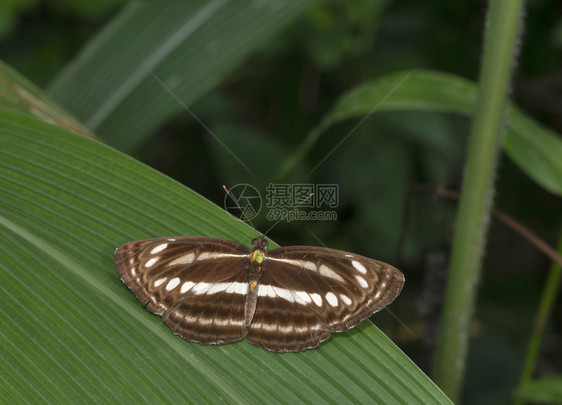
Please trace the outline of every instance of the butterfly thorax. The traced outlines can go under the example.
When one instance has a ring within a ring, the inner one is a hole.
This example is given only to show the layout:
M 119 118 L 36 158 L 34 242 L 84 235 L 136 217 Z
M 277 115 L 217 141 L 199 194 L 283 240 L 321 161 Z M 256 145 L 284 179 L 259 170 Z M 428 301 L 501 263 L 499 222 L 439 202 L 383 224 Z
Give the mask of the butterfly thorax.
M 250 263 L 251 271 L 254 273 L 261 273 L 264 267 L 264 263 L 266 255 L 266 252 L 258 249 L 259 250 L 253 250 L 250 255 Z
M 253 239 L 252 244 L 252 249 L 250 253 L 250 273 L 261 274 L 265 267 L 266 252 L 268 245 L 268 241 L 264 238 L 260 236 L 260 237 Z

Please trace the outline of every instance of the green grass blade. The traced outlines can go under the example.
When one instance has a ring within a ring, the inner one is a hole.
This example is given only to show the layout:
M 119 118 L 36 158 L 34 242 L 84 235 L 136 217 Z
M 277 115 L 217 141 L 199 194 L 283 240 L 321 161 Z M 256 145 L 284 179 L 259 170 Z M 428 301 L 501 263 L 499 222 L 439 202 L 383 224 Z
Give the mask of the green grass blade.
M 537 403 L 558 404 L 562 403 L 562 375 L 554 375 L 552 376 L 544 377 L 527 383 L 517 389 L 515 396 L 518 401 L 525 402 Z
M 295 166 L 313 146 L 328 127 L 342 120 L 359 117 L 365 117 L 378 112 L 399 111 L 417 111 L 457 113 L 472 116 L 476 103 L 476 84 L 450 74 L 428 71 L 415 70 L 395 73 L 360 85 L 344 95 L 322 123 L 312 131 L 299 148 L 284 164 L 277 177 L 282 177 L 294 168 Z M 505 153 L 531 178 L 547 190 L 558 195 L 562 194 L 562 140 L 554 133 L 528 117 L 512 105 L 507 114 L 506 129 L 503 141 Z
M 250 0 L 173 1 L 132 2 L 89 43 L 69 66 L 58 75 L 49 88 L 49 94 L 110 144 L 124 151 L 130 151 L 173 115 L 182 111 L 182 107 L 158 82 L 150 73 L 154 72 L 187 106 L 211 88 L 231 69 L 245 57 L 291 23 L 317 1 L 309 0 L 294 2 L 262 2 Z
M 248 245 L 254 231 L 221 209 L 178 183 L 109 147 L 19 112 L 0 110 L 0 354 L 0 390 L 16 402 L 96 402 L 111 403 L 197 402 L 265 402 L 450 403 L 444 395 L 387 337 L 368 321 L 348 332 L 335 335 L 318 349 L 292 354 L 274 354 L 253 346 L 245 341 L 223 346 L 204 346 L 186 342 L 171 333 L 161 320 L 144 309 L 119 279 L 113 261 L 115 247 L 129 240 L 170 235 L 201 235 L 228 238 Z
M 0 61 L 0 108 L 28 113 L 33 115 L 47 122 L 51 122 L 75 132 L 95 139 L 95 135 L 47 96 L 38 88 L 6 64 Z
M 532 379 L 541 349 L 542 340 L 550 322 L 559 295 L 562 277 L 562 266 L 556 263 L 552 263 L 548 272 L 544 285 L 533 324 L 533 329 L 529 341 L 526 352 L 525 360 L 519 383 L 519 389 L 526 390 L 527 384 L 533 384 Z M 562 254 L 562 238 L 558 239 L 557 253 Z M 524 397 L 520 397 L 515 403 L 515 405 L 522 405 Z
M 435 354 L 433 375 L 437 383 L 454 401 L 458 401 L 462 391 L 471 320 L 476 306 L 477 294 L 493 201 L 495 179 L 505 124 L 505 114 L 509 101 L 508 92 L 522 29 L 524 9 L 522 0 L 509 2 L 491 0 L 487 13 L 487 24 L 476 106 L 471 126 L 459 205 L 455 222 L 455 229 L 438 340 Z

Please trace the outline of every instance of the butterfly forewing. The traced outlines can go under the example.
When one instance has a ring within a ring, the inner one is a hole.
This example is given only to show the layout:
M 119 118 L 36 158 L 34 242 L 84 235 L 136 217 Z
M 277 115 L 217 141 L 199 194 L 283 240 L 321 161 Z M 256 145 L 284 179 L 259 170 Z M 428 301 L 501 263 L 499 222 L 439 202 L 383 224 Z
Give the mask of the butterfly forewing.
M 234 242 L 211 238 L 189 237 L 152 239 L 130 242 L 119 247 L 115 254 L 116 265 L 122 280 L 148 309 L 157 314 L 163 315 L 165 321 L 173 332 L 190 341 L 195 341 L 203 344 L 218 343 L 225 343 L 241 339 L 246 335 L 247 329 L 244 325 L 244 305 L 247 292 L 248 278 L 248 249 Z
M 295 351 L 315 347 L 332 333 L 349 329 L 393 301 L 402 289 L 404 278 L 401 272 L 388 264 L 358 255 L 332 249 L 313 247 L 285 247 L 266 252 L 267 242 L 262 237 L 254 239 L 252 251 L 235 242 L 220 239 L 197 237 L 175 237 L 144 240 L 126 243 L 116 250 L 115 259 L 120 278 L 149 310 L 162 316 L 173 332 L 188 340 L 206 344 L 220 344 L 242 339 L 246 335 L 250 343 L 278 352 Z M 257 281 L 255 288 L 250 288 L 251 280 Z
M 349 329 L 393 301 L 400 292 L 404 283 L 404 278 L 401 272 L 388 264 L 358 255 L 336 250 L 316 247 L 286 247 L 273 250 L 269 253 L 266 270 L 260 281 L 259 292 L 259 303 L 247 339 L 254 344 L 263 346 L 274 351 L 294 351 L 317 346 L 322 341 L 328 338 L 332 332 L 337 332 Z

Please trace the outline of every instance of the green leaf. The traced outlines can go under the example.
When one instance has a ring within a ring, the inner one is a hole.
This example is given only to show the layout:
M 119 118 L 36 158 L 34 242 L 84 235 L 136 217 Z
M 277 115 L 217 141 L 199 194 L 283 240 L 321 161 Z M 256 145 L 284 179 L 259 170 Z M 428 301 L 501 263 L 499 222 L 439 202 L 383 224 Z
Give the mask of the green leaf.
M 514 396 L 519 400 L 540 403 L 547 403 L 551 404 L 553 403 L 562 404 L 562 375 L 554 375 L 537 379 L 517 389 Z
M 292 169 L 314 145 L 327 128 L 342 120 L 359 117 L 367 118 L 376 112 L 410 110 L 436 112 L 453 112 L 471 116 L 477 100 L 476 88 L 475 84 L 466 80 L 449 74 L 427 71 L 414 70 L 395 73 L 361 84 L 343 96 L 321 124 L 313 130 L 301 145 L 298 151 L 285 162 L 278 177 L 282 177 Z M 513 105 L 508 112 L 507 125 L 504 140 L 504 150 L 517 165 L 535 181 L 551 192 L 562 196 L 562 139 L 521 112 Z
M 120 281 L 113 262 L 115 246 L 134 239 L 174 235 L 200 235 L 227 238 L 248 245 L 255 233 L 252 229 L 192 191 L 148 167 L 104 145 L 23 113 L 0 109 L 0 365 L 0 395 L 16 402 L 118 402 L 123 403 L 186 402 L 261 402 L 451 403 L 438 388 L 382 333 L 368 321 L 348 332 L 337 334 L 317 349 L 298 353 L 274 354 L 243 341 L 223 346 L 204 346 L 186 342 L 171 333 L 160 318 L 149 313 Z
M 9 110 L 29 113 L 44 121 L 53 123 L 89 137 L 95 138 L 95 135 L 48 97 L 39 89 L 9 66 L 0 61 L 0 108 L 4 108 Z
M 187 106 L 219 82 L 228 71 L 292 22 L 318 0 L 279 2 L 244 0 L 182 1 L 167 1 L 131 2 L 85 47 L 74 61 L 60 73 L 50 86 L 49 94 L 110 144 L 124 151 L 131 151 L 173 115 L 184 110 L 178 100 L 169 93 L 168 88 Z

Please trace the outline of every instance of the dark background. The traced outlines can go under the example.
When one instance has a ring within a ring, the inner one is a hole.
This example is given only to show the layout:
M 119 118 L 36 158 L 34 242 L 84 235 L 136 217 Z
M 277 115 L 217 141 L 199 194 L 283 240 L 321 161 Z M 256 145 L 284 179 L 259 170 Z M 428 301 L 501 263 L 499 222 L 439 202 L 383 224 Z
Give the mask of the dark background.
M 174 178 L 222 206 L 224 197 L 221 184 L 252 183 L 263 194 L 276 169 L 343 94 L 358 84 L 398 70 L 415 68 L 445 71 L 476 82 L 478 75 L 486 2 L 362 1 L 353 2 L 333 1 L 319 5 L 228 74 L 218 86 L 189 107 L 231 148 L 258 141 L 263 144 L 260 155 L 246 157 L 261 179 L 253 180 L 187 112 L 166 123 L 133 156 Z M 339 184 L 338 221 L 282 222 L 268 235 L 282 245 L 323 244 L 398 264 L 407 277 L 406 288 L 391 310 L 404 322 L 398 325 L 385 311 L 374 319 L 423 370 L 429 373 L 457 202 L 436 196 L 431 187 L 441 185 L 456 191 L 460 188 L 469 123 L 468 118 L 445 114 L 395 112 L 374 114 L 310 176 L 305 176 L 359 121 L 345 122 L 330 129 L 306 157 L 302 166 L 283 183 Z M 464 392 L 465 403 L 507 403 L 518 381 L 538 301 L 550 261 L 524 239 L 496 219 L 492 219 L 474 322 Z M 0 9 L 0 57 L 42 89 L 93 35 L 118 12 L 124 2 L 109 0 L 95 2 L 14 0 Z M 536 0 L 527 2 L 526 25 L 511 92 L 513 101 L 528 114 L 560 134 L 562 127 L 562 2 Z M 554 246 L 559 236 L 562 214 L 560 199 L 534 183 L 507 157 L 502 155 L 496 183 L 495 205 Z M 562 369 L 562 305 L 559 300 L 544 339 L 536 375 L 559 373 Z M 272 224 L 261 214 L 253 223 L 262 232 Z

